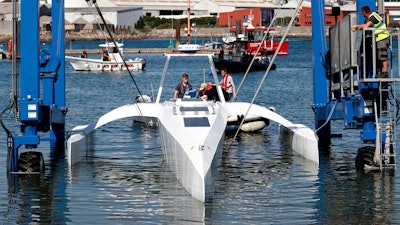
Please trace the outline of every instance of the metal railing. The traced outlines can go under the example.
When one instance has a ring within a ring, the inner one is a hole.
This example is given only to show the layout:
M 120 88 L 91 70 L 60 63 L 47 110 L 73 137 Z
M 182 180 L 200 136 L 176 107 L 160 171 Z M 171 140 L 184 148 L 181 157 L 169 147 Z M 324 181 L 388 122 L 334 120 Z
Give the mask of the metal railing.
M 362 51 L 360 52 L 362 60 L 362 72 L 360 78 L 361 79 L 376 78 L 380 73 L 380 65 L 377 64 L 377 45 L 376 38 L 374 34 L 376 28 L 366 28 L 362 30 Z M 388 78 L 400 78 L 400 72 L 397 65 L 400 65 L 399 50 L 400 43 L 399 34 L 399 29 L 388 28 L 384 31 L 389 32 L 390 36 L 389 38 L 388 55 L 389 66 L 388 69 Z M 372 66 L 372 71 L 368 71 L 368 66 Z M 393 46 L 395 41 L 397 45 L 395 49 Z M 371 57 L 367 57 L 367 53 L 371 53 Z M 396 63 L 393 59 L 397 58 Z M 356 51 L 358 49 L 353 49 Z

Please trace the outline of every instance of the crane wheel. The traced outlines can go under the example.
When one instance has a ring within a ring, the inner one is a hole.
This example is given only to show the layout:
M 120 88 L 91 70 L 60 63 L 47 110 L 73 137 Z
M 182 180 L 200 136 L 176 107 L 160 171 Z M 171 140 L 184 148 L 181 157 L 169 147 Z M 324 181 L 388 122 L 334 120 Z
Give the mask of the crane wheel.
M 18 160 L 18 171 L 24 173 L 41 173 L 45 171 L 45 166 L 43 156 L 41 152 L 31 151 L 27 151 L 29 152 L 24 152 L 20 154 L 20 156 Z
M 366 147 L 359 148 L 357 153 L 356 160 L 355 159 L 356 168 L 359 170 L 364 170 L 365 168 L 365 166 L 374 167 L 376 166 L 373 159 L 374 157 L 375 151 L 375 147 L 373 146 L 364 146 Z

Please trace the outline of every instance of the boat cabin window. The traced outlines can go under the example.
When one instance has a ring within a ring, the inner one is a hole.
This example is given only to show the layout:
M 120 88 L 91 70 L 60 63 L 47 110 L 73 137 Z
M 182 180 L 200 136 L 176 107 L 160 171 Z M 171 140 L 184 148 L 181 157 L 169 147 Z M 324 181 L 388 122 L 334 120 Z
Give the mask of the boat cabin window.
M 254 40 L 262 40 L 264 35 L 264 32 L 266 31 L 262 30 L 260 31 L 255 31 L 254 34 Z
M 248 39 L 249 41 L 253 41 L 254 39 L 253 31 L 252 33 L 251 30 L 248 34 Z

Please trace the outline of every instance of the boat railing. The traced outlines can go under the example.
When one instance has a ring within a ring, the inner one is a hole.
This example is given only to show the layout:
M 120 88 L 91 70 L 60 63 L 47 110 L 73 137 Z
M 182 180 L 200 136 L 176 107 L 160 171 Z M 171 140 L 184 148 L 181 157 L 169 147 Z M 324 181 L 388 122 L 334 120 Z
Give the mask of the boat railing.
M 160 82 L 156 99 L 155 103 L 160 103 L 161 101 L 162 96 L 165 82 L 166 82 L 171 59 L 171 58 L 190 57 L 200 57 L 207 58 L 208 62 L 210 66 L 211 73 L 213 77 L 213 83 L 217 84 L 217 90 L 218 96 L 221 102 L 225 102 L 224 96 L 221 88 L 219 84 L 219 81 L 217 73 L 214 65 L 213 58 L 214 54 L 212 53 L 199 51 L 195 53 L 183 52 L 165 53 L 166 59 Z M 207 104 L 209 103 L 196 102 L 195 98 L 184 98 L 182 99 L 177 99 L 175 104 L 194 104 L 195 101 L 196 103 L 197 104 Z
M 331 94 L 333 99 L 338 99 L 359 94 L 358 89 L 359 84 L 363 82 L 378 82 L 382 73 L 380 64 L 377 58 L 376 42 L 374 32 L 376 28 L 367 28 L 353 32 L 350 28 L 357 23 L 357 18 L 355 13 L 350 13 L 329 29 L 329 34 L 330 52 L 327 54 L 326 61 L 329 65 L 330 70 L 327 76 L 331 84 Z M 400 64 L 399 52 L 400 39 L 398 38 L 399 34 L 399 29 L 388 28 L 385 31 L 390 33 L 390 39 L 388 49 L 388 76 L 384 78 L 396 82 L 400 81 L 400 73 L 398 65 Z
M 362 34 L 361 37 L 357 37 L 356 41 L 361 41 L 361 49 L 359 50 L 362 55 L 362 62 L 360 70 L 361 74 L 360 79 L 366 79 L 377 78 L 382 72 L 380 63 L 377 57 L 377 48 L 376 35 L 374 35 L 376 28 L 366 28 L 357 34 L 359 35 Z M 400 74 L 398 69 L 399 61 L 394 61 L 394 58 L 399 55 L 399 51 L 398 47 L 394 48 L 392 45 L 399 46 L 400 40 L 399 38 L 392 38 L 399 36 L 399 29 L 389 28 L 382 31 L 389 33 L 388 58 L 388 78 L 400 78 Z M 398 56 L 396 60 L 399 60 Z

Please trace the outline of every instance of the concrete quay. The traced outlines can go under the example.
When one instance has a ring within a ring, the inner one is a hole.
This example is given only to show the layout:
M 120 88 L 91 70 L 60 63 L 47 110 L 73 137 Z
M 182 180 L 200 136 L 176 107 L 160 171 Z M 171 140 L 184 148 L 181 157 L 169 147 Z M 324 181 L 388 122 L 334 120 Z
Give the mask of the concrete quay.
M 123 50 L 124 54 L 141 54 L 160 53 L 167 53 L 178 52 L 177 49 L 173 48 L 128 48 L 124 48 Z M 73 50 L 66 49 L 65 52 L 66 55 L 79 55 L 82 53 L 83 49 L 71 49 Z M 87 48 L 88 54 L 102 54 L 102 51 L 98 49 L 88 49 Z M 216 52 L 216 50 L 213 50 L 203 49 L 202 52 Z
M 174 29 L 153 29 L 145 33 L 140 31 L 136 30 L 131 34 L 115 34 L 113 39 L 119 40 L 152 39 L 162 39 L 175 38 L 176 33 Z M 229 28 L 225 27 L 219 27 L 215 28 L 198 28 L 197 31 L 192 33 L 191 36 L 193 38 L 221 38 L 229 32 Z M 65 34 L 67 35 L 65 37 L 67 41 L 79 41 L 100 40 L 104 40 L 104 34 L 92 33 L 84 33 L 86 34 L 77 33 Z M 311 27 L 301 27 L 296 26 L 290 27 L 287 34 L 287 38 L 310 38 L 312 34 Z M 275 27 L 274 30 L 275 30 L 274 35 L 276 37 L 282 37 L 286 31 L 287 27 Z M 180 33 L 182 38 L 186 38 L 186 31 L 182 30 Z M 47 36 L 41 36 L 42 39 L 47 39 L 51 38 L 48 33 Z
M 154 29 L 149 32 L 144 33 L 136 30 L 133 34 L 114 35 L 114 38 L 117 40 L 154 39 L 163 39 L 168 38 L 175 37 L 175 30 L 171 29 Z M 196 37 L 201 38 L 220 38 L 224 36 L 228 31 L 228 27 L 218 27 L 216 28 L 198 28 L 196 33 L 192 34 L 192 38 Z M 79 33 L 72 33 L 65 36 L 66 41 L 79 41 L 102 40 L 104 39 L 104 34 L 94 33 L 87 33 L 83 34 Z M 311 38 L 312 36 L 311 27 L 302 27 L 294 26 L 289 28 L 287 38 Z M 139 53 L 162 53 L 173 52 L 175 49 L 167 48 L 144 48 L 140 49 L 136 48 L 124 48 L 124 53 L 132 54 Z M 288 27 L 274 27 L 275 31 L 274 36 L 279 38 L 283 36 L 287 28 Z M 73 49 L 75 50 L 66 49 L 66 54 L 71 54 L 80 55 L 83 49 Z M 5 35 L 0 34 L 0 43 L 4 42 L 3 46 L 7 41 L 11 39 L 11 36 Z M 50 33 L 48 33 L 40 36 L 41 41 L 50 41 L 51 39 Z M 88 54 L 101 54 L 100 49 L 88 49 Z M 181 32 L 182 38 L 185 38 L 185 32 L 182 30 Z
M 124 54 L 142 54 L 161 53 L 159 54 L 176 52 L 178 51 L 174 48 L 139 48 L 124 48 Z M 82 53 L 83 49 L 66 49 L 65 52 L 66 55 L 74 55 L 78 56 Z M 88 54 L 96 54 L 101 55 L 102 51 L 98 49 L 87 49 Z M 12 59 L 11 55 L 7 52 L 3 52 L 0 56 L 0 59 Z M 205 52 L 215 52 L 215 50 L 210 50 L 205 49 L 201 51 Z
M 134 54 L 138 53 L 139 54 L 144 53 L 142 54 L 155 53 L 165 53 L 172 52 L 176 51 L 176 49 L 168 48 L 124 48 L 123 50 L 125 55 L 126 54 Z M 65 52 L 66 55 L 70 55 L 72 54 L 79 55 L 82 53 L 83 49 L 75 49 L 69 50 L 71 49 L 66 49 Z M 88 49 L 87 48 L 88 54 L 102 54 L 102 51 L 99 49 Z

